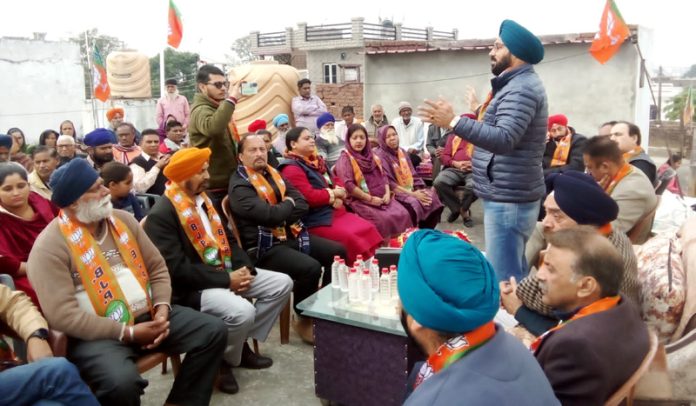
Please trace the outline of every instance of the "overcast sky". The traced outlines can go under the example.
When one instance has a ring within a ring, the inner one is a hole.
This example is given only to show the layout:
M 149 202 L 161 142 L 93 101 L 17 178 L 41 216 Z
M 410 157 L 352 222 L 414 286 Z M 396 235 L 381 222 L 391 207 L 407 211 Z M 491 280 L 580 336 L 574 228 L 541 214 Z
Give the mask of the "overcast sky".
M 175 0 L 183 18 L 184 36 L 180 49 L 200 53 L 202 60 L 224 62 L 234 40 L 252 31 L 269 32 L 282 31 L 287 27 L 295 27 L 299 21 L 313 24 L 349 22 L 352 17 L 363 17 L 368 23 L 377 23 L 380 18 L 387 18 L 411 28 L 433 27 L 437 30 L 447 31 L 457 27 L 460 39 L 495 37 L 501 20 L 508 18 L 514 19 L 538 35 L 597 31 L 605 0 L 515 0 L 475 1 L 430 0 L 426 2 L 410 2 L 393 0 L 305 1 Z M 3 19 L 0 25 L 0 36 L 31 36 L 31 32 L 47 32 L 49 41 L 66 38 L 96 26 L 101 32 L 123 39 L 127 45 L 151 56 L 157 54 L 166 42 L 166 24 L 168 0 L 71 0 L 53 1 L 21 0 L 1 2 L 0 9 Z M 652 29 L 653 44 L 644 44 L 649 66 L 681 67 L 696 64 L 696 49 L 692 34 L 688 37 L 683 34 L 693 30 L 693 17 L 696 13 L 696 0 L 616 0 L 619 9 L 628 24 L 639 24 Z

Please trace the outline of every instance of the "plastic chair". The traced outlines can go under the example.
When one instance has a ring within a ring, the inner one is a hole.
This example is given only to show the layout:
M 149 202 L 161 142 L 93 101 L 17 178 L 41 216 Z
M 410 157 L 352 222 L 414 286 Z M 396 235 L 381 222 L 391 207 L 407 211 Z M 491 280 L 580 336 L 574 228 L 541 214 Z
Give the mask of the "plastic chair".
M 289 335 L 291 311 L 290 306 L 290 301 L 289 299 L 279 316 L 280 328 L 280 338 L 281 344 L 289 344 Z M 241 240 L 239 232 L 230 209 L 229 201 L 229 197 L 225 196 L 222 201 L 223 212 L 228 221 L 228 224 L 239 246 L 241 247 Z M 257 340 L 254 339 L 254 349 L 257 354 L 259 354 Z
M 634 394 L 636 385 L 640 379 L 648 370 L 656 354 L 658 346 L 658 342 L 657 335 L 652 330 L 648 330 L 649 336 L 649 349 L 642 362 L 638 368 L 620 388 L 605 402 L 605 406 L 620 406 L 624 400 L 627 406 L 633 406 Z

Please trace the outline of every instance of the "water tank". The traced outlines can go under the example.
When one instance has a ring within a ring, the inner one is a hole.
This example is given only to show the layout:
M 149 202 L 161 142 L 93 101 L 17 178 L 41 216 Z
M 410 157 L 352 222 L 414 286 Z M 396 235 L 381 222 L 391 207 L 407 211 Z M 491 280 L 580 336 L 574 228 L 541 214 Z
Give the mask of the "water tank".
M 107 77 L 109 85 L 111 89 L 111 98 L 118 99 L 137 99 L 152 98 L 149 58 L 144 54 L 134 51 L 113 51 L 106 58 Z
M 228 71 L 228 80 L 233 83 L 240 80 L 258 83 L 258 94 L 251 96 L 244 96 L 237 105 L 234 112 L 234 116 L 237 127 L 242 134 L 247 132 L 248 127 L 254 120 L 262 119 L 267 122 L 267 129 L 275 134 L 276 130 L 271 123 L 272 119 L 278 114 L 283 113 L 289 115 L 292 126 L 294 126 L 294 119 L 291 108 L 292 98 L 298 95 L 297 83 L 300 78 L 299 72 L 293 66 L 280 64 L 276 61 L 255 61 L 249 64 L 235 67 Z

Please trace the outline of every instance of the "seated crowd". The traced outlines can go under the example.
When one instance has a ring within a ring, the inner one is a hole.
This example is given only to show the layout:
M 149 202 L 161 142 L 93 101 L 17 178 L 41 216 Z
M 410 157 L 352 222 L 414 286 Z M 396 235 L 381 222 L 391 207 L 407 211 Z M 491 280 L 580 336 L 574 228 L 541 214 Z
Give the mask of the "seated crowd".
M 253 352 L 247 340 L 265 341 L 292 293 L 294 327 L 304 342 L 314 343 L 313 323 L 297 305 L 331 281 L 331 266 L 336 255 L 352 264 L 358 257 L 372 258 L 378 249 L 411 227 L 421 228 L 407 239 L 399 260 L 398 284 L 404 329 L 428 358 L 413 370 L 406 404 L 457 403 L 463 389 L 470 393 L 471 404 L 503 404 L 501 397 L 514 398 L 521 405 L 570 405 L 603 404 L 636 369 L 649 349 L 649 334 L 640 314 L 641 292 L 632 242 L 644 243 L 651 229 L 642 227 L 658 205 L 655 186 L 681 191 L 674 173 L 682 157 L 675 156 L 658 170 L 641 145 L 640 128 L 622 120 L 602 126 L 605 136 L 586 137 L 577 133 L 563 114 L 550 116 L 542 164 L 547 192 L 540 219 L 526 247 L 527 276 L 502 281 L 484 255 L 472 245 L 434 230 L 447 207 L 449 224 L 461 217 L 466 228 L 475 226 L 470 211 L 474 200 L 472 166 L 475 147 L 448 128 L 424 125 L 407 102 L 398 104 L 398 117 L 389 124 L 381 105 L 374 105 L 364 124 L 347 105 L 339 122 L 311 90 L 311 81 L 302 79 L 292 106 L 295 125 L 288 114 L 257 120 L 242 134 L 231 118 L 242 92 L 216 66 L 204 65 L 197 74 L 197 91 L 185 126 L 171 115 L 159 127 L 139 132 L 118 107 L 109 111 L 110 129 L 98 128 L 79 138 L 71 121 L 61 123 L 60 132 L 45 130 L 37 147 L 29 148 L 22 130 L 13 127 L 0 140 L 0 273 L 10 274 L 19 293 L 0 286 L 0 319 L 27 344 L 26 365 L 1 374 L 2 381 L 36 379 L 35 386 L 49 386 L 59 373 L 64 379 L 54 394 L 36 392 L 36 396 L 76 404 L 138 404 L 147 382 L 138 371 L 135 358 L 154 351 L 186 355 L 166 401 L 175 404 L 208 404 L 214 387 L 228 394 L 239 390 L 232 368 L 268 369 L 274 361 Z M 492 320 L 502 306 L 533 339 L 529 349 Z M 68 336 L 67 362 L 45 359 L 53 354 L 42 337 L 48 326 Z M 482 347 L 457 365 L 438 373 L 451 357 L 461 357 L 473 348 Z M 433 179 L 423 179 L 419 167 L 433 164 Z M 435 268 L 444 276 L 427 277 Z

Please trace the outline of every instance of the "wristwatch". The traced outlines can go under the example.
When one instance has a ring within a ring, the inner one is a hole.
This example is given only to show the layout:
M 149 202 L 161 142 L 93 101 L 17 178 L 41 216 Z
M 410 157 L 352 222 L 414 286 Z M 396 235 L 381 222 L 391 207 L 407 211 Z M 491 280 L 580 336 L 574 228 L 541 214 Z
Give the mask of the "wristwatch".
M 32 338 L 38 338 L 42 340 L 47 341 L 48 339 L 49 333 L 48 335 L 48 330 L 44 328 L 40 328 L 35 331 L 28 337 L 27 341 Z

